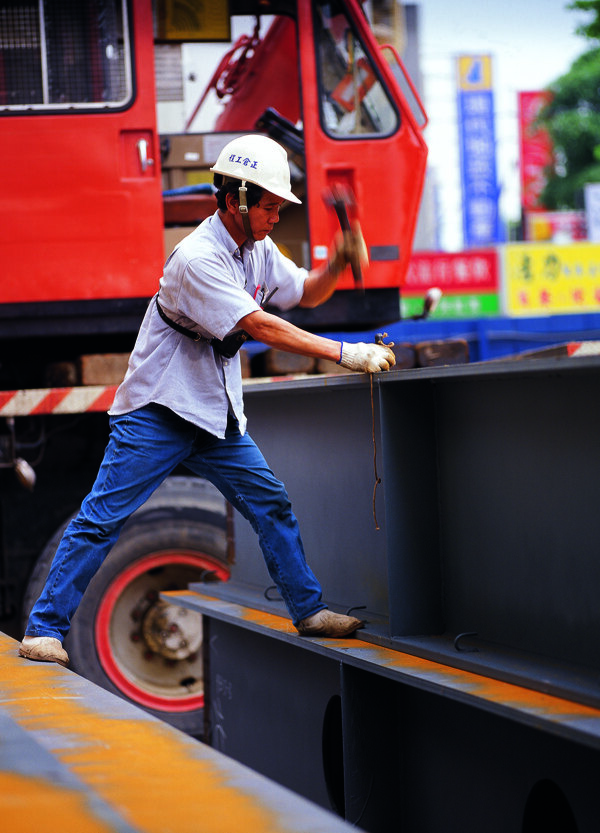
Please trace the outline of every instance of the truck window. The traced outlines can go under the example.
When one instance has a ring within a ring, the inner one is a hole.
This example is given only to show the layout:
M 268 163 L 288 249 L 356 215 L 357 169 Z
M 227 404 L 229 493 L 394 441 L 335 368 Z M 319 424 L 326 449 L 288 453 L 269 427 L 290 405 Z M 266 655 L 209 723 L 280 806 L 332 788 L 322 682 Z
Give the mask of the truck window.
M 122 109 L 130 101 L 132 93 L 131 60 L 126 0 L 9 0 L 0 6 L 0 112 L 57 111 Z
M 315 35 L 321 118 L 324 130 L 334 138 L 351 138 L 357 135 L 391 135 L 399 126 L 399 116 L 390 96 L 384 86 L 371 59 L 347 15 L 342 3 L 337 0 L 318 0 L 315 4 Z

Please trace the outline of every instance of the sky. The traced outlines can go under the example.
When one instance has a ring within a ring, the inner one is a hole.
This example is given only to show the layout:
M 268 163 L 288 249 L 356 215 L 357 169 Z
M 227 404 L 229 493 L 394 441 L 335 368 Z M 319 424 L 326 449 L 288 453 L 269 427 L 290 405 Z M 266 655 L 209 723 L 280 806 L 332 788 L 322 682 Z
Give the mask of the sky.
M 518 220 L 520 211 L 518 148 L 517 92 L 541 89 L 569 70 L 573 60 L 592 47 L 592 43 L 574 32 L 578 24 L 591 19 L 589 14 L 566 9 L 567 0 L 503 0 L 497 3 L 478 0 L 418 0 L 420 69 L 423 77 L 424 103 L 430 120 L 424 135 L 429 148 L 429 166 L 438 184 L 439 235 L 441 248 L 452 252 L 462 247 L 460 174 L 457 125 L 455 60 L 458 55 L 483 54 L 492 56 L 493 87 L 494 91 L 498 178 L 501 189 L 500 211 L 504 220 Z

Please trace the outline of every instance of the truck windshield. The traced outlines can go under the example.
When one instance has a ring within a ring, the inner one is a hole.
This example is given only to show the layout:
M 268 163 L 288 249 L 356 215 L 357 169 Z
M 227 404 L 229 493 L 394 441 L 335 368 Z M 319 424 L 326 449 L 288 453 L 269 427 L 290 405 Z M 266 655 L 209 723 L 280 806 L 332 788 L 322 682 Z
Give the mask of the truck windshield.
M 315 37 L 320 95 L 321 119 L 325 132 L 336 138 L 350 138 L 358 134 L 389 135 L 397 129 L 399 124 L 399 115 L 374 66 L 372 61 L 339 0 L 315 0 Z
M 1 4 L 0 11 L 0 111 L 59 110 L 123 108 L 130 100 L 132 92 L 131 63 L 126 0 L 13 0 Z

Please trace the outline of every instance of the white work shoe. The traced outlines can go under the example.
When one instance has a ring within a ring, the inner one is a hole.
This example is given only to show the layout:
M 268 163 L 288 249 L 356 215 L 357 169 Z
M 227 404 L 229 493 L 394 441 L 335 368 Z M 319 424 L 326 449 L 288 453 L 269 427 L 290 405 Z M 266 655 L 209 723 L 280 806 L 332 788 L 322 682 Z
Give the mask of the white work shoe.
M 45 662 L 55 662 L 66 667 L 70 661 L 67 653 L 63 648 L 61 642 L 57 638 L 49 637 L 38 637 L 24 636 L 21 644 L 19 648 L 19 655 L 28 659 Z
M 341 638 L 350 636 L 358 629 L 364 627 L 364 622 L 354 617 L 342 614 L 337 614 L 327 609 L 324 609 L 307 618 L 300 621 L 296 627 L 301 636 L 312 636 Z

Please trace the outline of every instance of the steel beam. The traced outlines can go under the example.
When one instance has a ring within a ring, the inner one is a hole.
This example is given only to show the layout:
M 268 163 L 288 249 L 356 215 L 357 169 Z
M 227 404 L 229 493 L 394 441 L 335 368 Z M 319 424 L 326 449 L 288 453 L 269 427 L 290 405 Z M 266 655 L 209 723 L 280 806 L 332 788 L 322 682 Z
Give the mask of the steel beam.
M 250 430 L 274 471 L 284 480 L 301 525 L 308 561 L 322 582 L 327 603 L 340 609 L 364 605 L 373 638 L 399 640 L 402 648 L 472 668 L 481 660 L 482 672 L 506 678 L 510 664 L 522 680 L 541 660 L 583 680 L 578 697 L 600 705 L 600 655 L 590 634 L 600 632 L 600 608 L 597 604 L 600 570 L 596 541 L 600 540 L 600 514 L 596 510 L 600 464 L 600 437 L 596 414 L 600 413 L 600 361 L 598 357 L 526 360 L 391 372 L 375 376 L 372 394 L 367 374 L 249 385 L 245 394 Z M 238 516 L 235 531 L 238 556 L 231 578 L 239 586 L 261 592 L 270 584 L 253 530 Z M 471 634 L 470 652 L 446 649 L 463 633 Z M 374 456 L 381 481 L 374 498 Z M 534 669 L 527 683 L 546 685 Z
M 230 583 L 211 590 L 212 600 L 200 602 L 209 631 L 206 673 L 211 738 L 231 753 L 373 833 L 397 828 L 421 833 L 522 830 L 596 831 L 600 808 L 594 777 L 600 765 L 600 659 L 594 635 L 600 632 L 597 483 L 600 466 L 600 359 L 585 357 L 535 359 L 386 373 L 247 384 L 245 395 L 250 430 L 274 471 L 284 480 L 301 526 L 308 560 L 323 584 L 325 601 L 336 611 L 359 607 L 368 624 L 357 639 L 334 641 L 299 638 L 273 591 L 252 529 L 238 516 L 235 531 L 237 558 Z M 210 701 L 224 691 L 241 692 L 248 688 L 252 697 L 219 698 L 216 713 Z
M 337 640 L 301 638 L 286 618 L 199 593 L 182 591 L 165 595 L 168 599 L 203 613 L 208 626 L 206 683 L 209 706 L 209 737 L 215 747 L 343 816 L 346 820 L 374 833 L 398 829 L 429 831 L 456 829 L 469 832 L 543 829 L 548 813 L 559 826 L 544 829 L 596 831 L 600 805 L 595 783 L 600 760 L 600 709 L 594 708 L 383 647 L 357 638 Z

